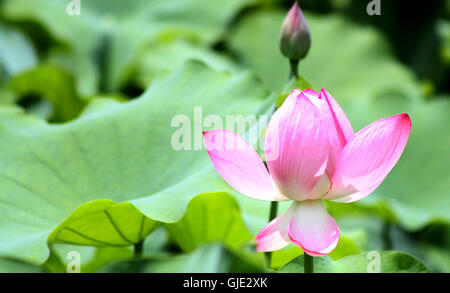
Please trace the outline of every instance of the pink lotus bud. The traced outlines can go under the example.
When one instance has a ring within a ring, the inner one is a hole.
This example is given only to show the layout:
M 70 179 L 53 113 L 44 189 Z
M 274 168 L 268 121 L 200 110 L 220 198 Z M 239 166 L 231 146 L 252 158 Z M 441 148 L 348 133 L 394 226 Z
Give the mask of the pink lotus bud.
M 311 38 L 309 28 L 305 18 L 301 10 L 296 1 L 288 13 L 282 24 L 280 46 L 281 51 L 284 56 L 292 60 L 299 60 L 305 58 L 309 50 L 311 42 Z

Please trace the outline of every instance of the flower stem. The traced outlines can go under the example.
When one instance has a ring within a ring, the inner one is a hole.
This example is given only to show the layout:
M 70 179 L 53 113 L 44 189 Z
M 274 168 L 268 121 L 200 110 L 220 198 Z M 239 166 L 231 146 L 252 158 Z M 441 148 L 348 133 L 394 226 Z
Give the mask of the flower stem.
M 278 202 L 277 201 L 273 201 L 271 202 L 269 218 L 269 222 L 273 220 L 277 215 L 278 206 Z
M 271 222 L 277 215 L 278 206 L 278 202 L 276 201 L 272 201 L 270 207 L 269 218 L 269 222 Z M 271 263 L 271 260 L 272 252 L 267 252 L 265 253 L 267 262 L 269 267 L 270 267 Z
M 391 231 L 392 227 L 391 223 L 386 221 L 383 225 L 382 233 L 382 237 L 385 251 L 386 250 L 391 250 L 393 245 L 392 246 Z
M 298 70 L 299 60 L 290 59 L 289 61 L 290 63 L 290 74 L 289 78 L 290 80 L 293 76 L 297 81 L 298 79 Z
M 309 254 L 304 253 L 304 273 L 314 273 L 314 267 L 313 260 L 313 256 L 307 255 Z
M 143 240 L 139 242 L 134 245 L 134 256 L 137 258 L 142 256 L 143 248 L 143 246 L 144 240 Z

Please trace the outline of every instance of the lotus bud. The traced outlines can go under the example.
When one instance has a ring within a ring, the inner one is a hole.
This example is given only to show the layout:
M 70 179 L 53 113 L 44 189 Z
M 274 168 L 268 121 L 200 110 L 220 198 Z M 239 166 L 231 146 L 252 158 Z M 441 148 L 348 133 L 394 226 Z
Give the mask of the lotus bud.
M 281 35 L 280 48 L 283 55 L 291 60 L 300 60 L 304 58 L 307 54 L 309 50 L 311 42 L 311 38 L 309 28 L 305 18 L 299 6 L 296 1 L 288 13 L 282 24 Z

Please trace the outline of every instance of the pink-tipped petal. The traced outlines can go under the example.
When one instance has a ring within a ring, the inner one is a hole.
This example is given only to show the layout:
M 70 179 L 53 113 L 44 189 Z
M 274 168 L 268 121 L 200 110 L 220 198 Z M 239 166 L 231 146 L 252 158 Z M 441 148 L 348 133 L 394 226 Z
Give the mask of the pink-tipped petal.
M 411 129 L 411 122 L 408 114 L 401 114 L 381 119 L 362 129 L 352 137 L 344 148 L 339 158 L 333 180 L 333 189 L 323 198 L 343 202 L 350 202 L 358 200 L 366 196 L 376 189 L 395 165 L 399 159 L 406 145 Z
M 272 201 L 277 200 L 287 200 L 287 198 L 280 194 L 275 188 L 268 172 L 262 161 L 256 152 L 245 140 L 235 133 L 227 130 L 213 130 L 203 132 L 205 145 L 212 162 L 216 169 L 226 182 L 239 192 L 245 195 L 256 199 Z
M 291 240 L 308 254 L 312 256 L 319 256 L 328 254 L 335 249 L 339 241 L 340 235 L 339 229 L 335 221 L 328 213 L 320 200 L 316 200 L 312 201 L 295 202 L 296 207 L 293 215 L 288 225 L 288 235 Z
M 319 98 L 319 93 L 318 93 L 315 91 L 311 89 L 308 88 L 304 90 L 303 93 L 305 95 L 309 98 L 311 99 L 312 98 Z
M 285 212 L 281 215 L 275 218 L 260 231 L 256 237 L 257 250 L 262 252 L 267 251 L 273 251 L 281 249 L 288 245 L 291 242 L 288 235 L 287 231 L 287 227 L 290 220 L 295 210 L 295 206 L 293 203 L 290 208 Z
M 354 132 L 350 122 L 348 118 L 343 110 L 334 98 L 329 93 L 329 92 L 324 89 L 322 89 L 320 94 L 320 98 L 326 101 L 331 115 L 333 119 L 334 124 L 337 134 L 338 138 L 342 145 L 345 145 L 348 140 L 353 136 Z
M 266 144 L 265 157 L 271 175 L 281 193 L 294 200 L 317 199 L 327 192 L 330 183 L 322 185 L 320 189 L 314 188 L 325 172 L 328 155 L 328 145 L 326 125 L 323 121 L 323 114 L 327 103 L 317 98 L 307 96 L 298 90 L 293 90 L 284 103 L 275 113 L 269 123 L 266 134 Z
M 332 177 L 334 174 L 337 161 L 342 150 L 346 144 L 349 139 L 353 136 L 354 132 L 350 123 L 350 122 L 345 113 L 333 97 L 324 89 L 322 89 L 320 95 L 320 99 L 326 101 L 327 105 L 327 109 L 330 125 L 329 129 L 328 136 L 330 143 L 330 151 L 328 164 L 327 169 L 328 174 Z

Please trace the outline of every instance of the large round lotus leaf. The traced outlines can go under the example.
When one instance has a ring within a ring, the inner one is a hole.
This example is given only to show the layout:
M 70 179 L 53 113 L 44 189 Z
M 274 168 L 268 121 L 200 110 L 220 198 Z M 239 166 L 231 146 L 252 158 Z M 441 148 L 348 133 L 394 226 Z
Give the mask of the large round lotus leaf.
M 102 246 L 127 246 L 138 242 L 156 227 L 155 221 L 176 222 L 181 219 L 191 198 L 201 193 L 230 191 L 230 187 L 222 180 L 212 166 L 206 151 L 202 149 L 202 123 L 198 124 L 197 119 L 206 118 L 210 114 L 219 114 L 222 118 L 227 114 L 238 114 L 245 115 L 257 112 L 268 94 L 259 81 L 250 74 L 245 73 L 237 76 L 216 72 L 197 62 L 191 62 L 165 80 L 155 84 L 141 97 L 128 103 L 106 102 L 93 103 L 80 118 L 65 124 L 54 125 L 22 113 L 15 107 L 0 107 L 0 167 L 0 255 L 12 256 L 40 263 L 48 257 L 47 241 Z M 179 118 L 192 128 L 186 133 L 191 137 L 189 147 L 197 146 L 198 150 L 175 150 L 171 143 L 174 133 L 181 130 L 181 124 L 171 124 L 174 117 Z M 193 116 L 200 108 L 202 115 Z

